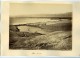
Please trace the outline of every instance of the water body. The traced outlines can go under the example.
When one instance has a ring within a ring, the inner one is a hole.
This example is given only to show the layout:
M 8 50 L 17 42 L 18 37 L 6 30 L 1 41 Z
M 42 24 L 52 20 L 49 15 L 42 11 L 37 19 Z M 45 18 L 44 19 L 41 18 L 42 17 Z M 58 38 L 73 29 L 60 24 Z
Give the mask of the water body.
M 17 18 L 15 19 L 11 19 L 10 22 L 11 25 L 24 24 L 30 23 L 43 22 L 53 21 L 53 20 L 46 18 L 18 18 L 20 19 Z
M 27 26 L 18 26 L 18 27 L 20 30 L 20 32 L 28 32 L 35 33 L 36 32 L 44 34 L 47 33 L 47 32 L 42 29 L 37 27 Z
M 42 23 L 47 22 L 51 21 L 49 22 L 54 21 L 58 21 L 56 20 L 52 20 L 48 18 L 21 18 L 19 19 L 18 18 L 10 20 L 11 23 L 9 24 L 13 25 L 22 24 L 33 23 L 44 22 Z M 30 32 L 35 33 L 33 32 L 44 33 L 48 33 L 46 31 L 42 29 L 37 27 L 27 26 L 18 26 L 18 27 L 20 30 L 20 32 Z

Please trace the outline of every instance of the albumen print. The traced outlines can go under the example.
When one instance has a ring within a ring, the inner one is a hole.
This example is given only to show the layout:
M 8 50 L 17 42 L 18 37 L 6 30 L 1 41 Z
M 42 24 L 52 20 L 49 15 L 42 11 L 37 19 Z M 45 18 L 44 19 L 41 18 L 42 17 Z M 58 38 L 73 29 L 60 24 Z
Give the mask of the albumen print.
M 10 3 L 9 20 L 9 49 L 12 50 L 72 50 L 72 5 L 70 4 L 58 4 L 50 3 L 52 4 L 48 3 L 50 4 L 46 3 Z

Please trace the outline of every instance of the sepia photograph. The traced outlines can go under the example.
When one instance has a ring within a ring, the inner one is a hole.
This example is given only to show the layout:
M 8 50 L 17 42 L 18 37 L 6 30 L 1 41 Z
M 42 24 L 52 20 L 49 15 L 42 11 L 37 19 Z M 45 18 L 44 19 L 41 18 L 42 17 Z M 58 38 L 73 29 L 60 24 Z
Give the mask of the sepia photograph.
M 56 3 L 58 4 L 50 3 L 10 3 L 9 18 L 9 49 L 14 50 L 72 50 L 72 5 L 70 4 L 60 4 Z

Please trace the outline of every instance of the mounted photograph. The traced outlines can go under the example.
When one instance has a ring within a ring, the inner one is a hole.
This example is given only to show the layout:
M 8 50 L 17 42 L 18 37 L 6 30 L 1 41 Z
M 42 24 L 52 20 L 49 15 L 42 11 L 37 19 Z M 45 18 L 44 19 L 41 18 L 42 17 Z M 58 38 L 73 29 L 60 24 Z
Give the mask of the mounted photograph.
M 9 18 L 9 49 L 12 50 L 61 50 L 59 51 L 66 50 L 72 50 L 72 5 L 70 4 L 63 4 L 59 3 L 61 4 L 56 3 L 58 4 L 50 3 L 10 3 Z

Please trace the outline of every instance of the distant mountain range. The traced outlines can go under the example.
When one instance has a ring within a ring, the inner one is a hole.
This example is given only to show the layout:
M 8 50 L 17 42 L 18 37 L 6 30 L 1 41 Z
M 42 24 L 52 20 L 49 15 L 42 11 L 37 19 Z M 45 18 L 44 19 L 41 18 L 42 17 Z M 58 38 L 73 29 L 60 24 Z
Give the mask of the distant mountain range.
M 71 18 L 72 16 L 72 12 L 66 12 L 68 13 L 56 14 L 36 14 L 32 15 L 20 16 L 10 17 L 11 19 L 18 18 Z

